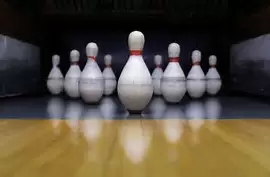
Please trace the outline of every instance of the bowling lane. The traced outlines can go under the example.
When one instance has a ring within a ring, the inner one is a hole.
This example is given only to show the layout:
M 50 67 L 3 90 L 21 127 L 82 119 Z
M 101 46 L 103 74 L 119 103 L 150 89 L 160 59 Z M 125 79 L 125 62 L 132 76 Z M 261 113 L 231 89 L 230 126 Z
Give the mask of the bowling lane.
M 270 143 L 270 120 L 263 119 L 231 120 L 202 120 L 198 119 L 190 120 L 183 119 L 143 120 L 138 119 L 126 120 L 106 120 L 95 117 L 74 121 L 71 127 L 69 120 L 13 119 L 0 119 L 1 140 L 0 149 L 0 176 L 9 177 L 42 177 L 55 176 L 78 177 L 90 176 L 101 177 L 132 176 L 163 177 L 177 177 L 181 176 L 190 177 L 204 177 L 213 176 L 226 177 L 230 176 L 245 177 L 268 177 L 270 173 L 270 155 L 269 151 Z
M 86 105 L 83 101 L 74 99 L 69 99 L 65 97 L 49 97 L 22 97 L 1 99 L 0 114 L 0 118 L 25 119 L 76 119 L 80 120 L 90 116 L 98 117 L 104 119 L 122 119 L 131 118 L 117 97 L 104 97 L 98 105 Z M 197 100 L 191 100 L 186 96 L 181 100 L 180 104 L 174 105 L 168 105 L 162 97 L 154 97 L 149 104 L 140 117 L 135 117 L 138 119 L 164 119 L 171 118 L 194 119 L 212 119 L 216 120 L 223 119 L 254 119 L 258 118 L 262 119 L 266 119 L 270 118 L 270 104 L 256 100 L 244 97 L 207 97 Z

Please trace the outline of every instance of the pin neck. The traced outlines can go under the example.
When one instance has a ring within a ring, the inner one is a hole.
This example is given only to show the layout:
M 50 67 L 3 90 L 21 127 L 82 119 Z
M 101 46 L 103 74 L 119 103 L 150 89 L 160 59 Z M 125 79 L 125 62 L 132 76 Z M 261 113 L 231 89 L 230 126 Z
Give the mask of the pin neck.
M 106 68 L 111 68 L 111 65 L 106 65 Z
M 130 55 L 133 56 L 131 55 L 137 56 L 142 55 L 142 50 L 130 50 Z
M 77 65 L 79 63 L 77 61 L 73 61 L 72 63 L 71 61 L 71 65 Z
M 215 65 L 210 65 L 211 68 L 215 68 L 217 66 Z
M 91 59 L 96 60 L 96 57 L 92 56 L 88 56 L 88 59 Z
M 161 66 L 160 65 L 156 65 L 156 68 L 161 68 Z
M 196 62 L 194 63 L 192 64 L 194 65 L 200 65 L 200 62 Z
M 169 57 L 169 62 L 179 62 L 179 57 L 171 57 L 170 59 Z

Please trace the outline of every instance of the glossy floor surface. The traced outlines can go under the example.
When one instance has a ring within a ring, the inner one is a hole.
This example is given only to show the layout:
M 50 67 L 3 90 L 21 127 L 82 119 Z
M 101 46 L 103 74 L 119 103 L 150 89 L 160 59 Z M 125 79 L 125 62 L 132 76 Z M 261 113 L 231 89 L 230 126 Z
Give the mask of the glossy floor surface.
M 191 100 L 185 99 L 178 105 L 168 105 L 159 97 L 154 98 L 150 104 L 141 115 L 129 115 L 116 98 L 105 97 L 99 105 L 87 105 L 78 100 L 70 100 L 59 97 L 46 97 L 42 98 L 13 98 L 1 100 L 0 113 L 0 177 L 131 177 L 208 177 L 212 176 L 223 177 L 270 177 L 270 118 L 270 104 L 243 98 L 229 97 L 211 97 L 199 100 Z
M 87 119 L 79 121 L 61 120 L 5 120 L 0 121 L 1 138 L 0 153 L 0 176 L 7 177 L 46 177 L 50 176 L 65 177 L 160 177 L 207 177 L 211 176 L 226 177 L 270 177 L 270 120 L 205 120 L 201 119 L 193 120 L 170 119 L 162 120 L 115 120 Z

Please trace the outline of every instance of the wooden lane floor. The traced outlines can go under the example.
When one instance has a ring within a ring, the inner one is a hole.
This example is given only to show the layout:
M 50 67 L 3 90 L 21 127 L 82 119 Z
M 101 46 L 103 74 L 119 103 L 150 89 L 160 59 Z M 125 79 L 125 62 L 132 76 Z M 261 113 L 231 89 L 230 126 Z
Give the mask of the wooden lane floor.
M 0 124 L 0 177 L 7 177 L 87 177 L 178 177 L 182 176 L 189 177 L 208 177 L 212 176 L 225 177 L 270 177 L 270 120 L 265 119 L 235 120 L 185 120 L 177 119 L 155 120 L 115 120 L 87 119 L 78 121 L 66 120 L 15 120 L 1 119 Z

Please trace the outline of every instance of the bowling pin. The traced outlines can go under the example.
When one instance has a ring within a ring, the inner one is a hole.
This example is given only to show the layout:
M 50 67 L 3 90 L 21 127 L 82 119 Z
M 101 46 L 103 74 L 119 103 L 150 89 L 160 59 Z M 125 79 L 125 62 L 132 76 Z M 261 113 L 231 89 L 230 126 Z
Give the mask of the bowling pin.
M 207 83 L 207 89 L 206 89 L 208 94 L 212 95 L 216 95 L 219 91 L 221 87 L 222 83 L 220 76 L 216 68 L 217 58 L 215 55 L 211 55 L 209 58 L 209 63 L 210 67 L 206 75 Z
M 130 51 L 130 55 L 128 60 L 126 64 L 123 69 L 118 81 L 118 87 L 117 85 L 118 95 L 120 100 L 128 111 L 132 113 L 138 113 L 142 111 L 147 105 L 150 101 L 153 94 L 153 89 L 152 78 L 148 69 L 143 59 L 142 55 L 142 51 L 144 46 L 145 40 L 143 33 L 138 31 L 134 31 L 128 35 L 128 43 Z
M 113 94 L 114 91 L 116 87 L 116 77 L 111 67 L 112 57 L 111 55 L 105 55 L 104 60 L 106 66 L 104 70 L 103 71 L 103 75 L 105 82 L 104 95 L 109 95 Z
M 88 60 L 81 74 L 79 85 L 79 88 L 80 94 L 83 100 L 88 103 L 95 103 L 99 102 L 102 97 L 104 90 L 104 79 L 101 71 L 97 63 L 96 62 L 96 57 L 98 53 L 98 47 L 96 43 L 95 43 L 90 42 L 86 47 L 86 51 L 88 59 Z
M 60 58 L 59 55 L 53 55 L 52 60 L 52 64 L 53 66 L 49 74 L 47 82 L 47 87 L 51 94 L 56 95 L 60 94 L 63 90 L 64 81 L 62 72 L 58 66 L 60 62 Z
M 156 67 L 153 72 L 152 75 L 153 84 L 154 92 L 155 95 L 161 95 L 161 79 L 163 75 L 163 71 L 161 67 L 160 66 L 162 62 L 162 56 L 160 55 L 156 55 L 154 59 L 154 60 Z
M 72 50 L 70 53 L 70 59 L 71 65 L 68 71 L 65 76 L 65 79 L 64 86 L 66 94 L 72 98 L 78 98 L 79 96 L 79 81 L 81 73 L 80 66 L 79 68 L 78 63 L 80 55 L 78 51 L 76 50 Z
M 182 99 L 185 94 L 186 90 L 185 81 L 185 75 L 179 63 L 180 48 L 179 44 L 175 43 L 171 43 L 168 48 L 169 62 L 164 72 L 161 83 L 161 88 L 162 94 L 167 102 L 172 103 L 178 103 Z
M 204 93 L 206 89 L 206 86 L 205 75 L 200 65 L 201 59 L 201 52 L 197 50 L 196 50 L 192 52 L 192 61 L 193 65 L 191 69 L 188 74 L 187 79 L 187 90 L 189 95 L 193 98 L 200 98 Z

